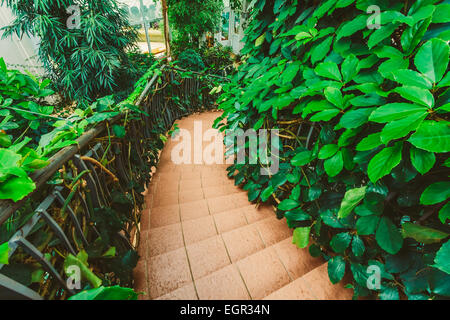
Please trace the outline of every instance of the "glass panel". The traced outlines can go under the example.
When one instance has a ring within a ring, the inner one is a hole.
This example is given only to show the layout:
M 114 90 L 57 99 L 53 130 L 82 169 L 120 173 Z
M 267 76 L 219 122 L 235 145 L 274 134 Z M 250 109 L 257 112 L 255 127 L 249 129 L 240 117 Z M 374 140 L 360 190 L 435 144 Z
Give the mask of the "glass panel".
M 229 27 L 230 13 L 228 12 L 224 12 L 222 15 L 222 39 L 220 40 L 224 41 L 229 39 Z
M 240 24 L 241 23 L 240 20 L 240 13 L 235 13 L 234 26 L 234 32 L 235 34 L 239 34 Z

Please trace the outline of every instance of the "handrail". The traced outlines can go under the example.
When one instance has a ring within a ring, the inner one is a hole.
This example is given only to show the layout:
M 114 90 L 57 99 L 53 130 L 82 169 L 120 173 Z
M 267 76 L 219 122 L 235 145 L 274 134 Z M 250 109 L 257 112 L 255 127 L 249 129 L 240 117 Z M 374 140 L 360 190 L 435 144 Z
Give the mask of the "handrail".
M 166 133 L 172 126 L 175 120 L 189 114 L 213 106 L 213 101 L 208 94 L 210 90 L 196 79 L 187 78 L 172 83 L 176 76 L 175 69 L 164 66 L 147 83 L 142 92 L 133 104 L 145 113 L 126 121 L 127 135 L 123 138 L 100 137 L 107 129 L 124 117 L 125 112 L 99 124 L 82 135 L 76 140 L 77 144 L 65 147 L 51 157 L 47 166 L 31 174 L 31 179 L 36 183 L 36 190 L 18 203 L 11 201 L 0 201 L 0 226 L 26 203 L 41 203 L 34 209 L 34 214 L 9 240 L 10 246 L 9 257 L 13 257 L 17 249 L 21 248 L 23 252 L 39 263 L 66 295 L 75 293 L 67 285 L 54 265 L 45 259 L 44 255 L 27 237 L 32 235 L 32 231 L 42 220 L 53 238 L 59 238 L 58 244 L 65 254 L 75 254 L 101 236 L 97 226 L 90 221 L 93 213 L 93 209 L 111 208 L 113 199 L 108 186 L 117 183 L 113 188 L 131 195 L 133 208 L 126 216 L 128 221 L 120 233 L 113 235 L 121 243 L 120 247 L 135 250 L 131 243 L 134 236 L 139 243 L 139 232 L 140 210 L 144 202 L 143 196 L 135 191 L 135 183 L 144 184 L 149 182 L 151 167 L 157 162 L 158 153 L 154 151 L 155 142 L 158 149 L 162 148 L 160 135 Z M 60 168 L 69 172 L 73 179 L 84 172 L 83 181 L 78 190 L 72 183 L 51 188 L 48 195 L 41 191 Z M 35 295 L 26 290 L 12 279 L 0 277 L 0 297 L 2 288 L 24 299 L 37 299 Z M 110 161 L 106 165 L 117 180 L 111 179 L 99 165 L 104 166 L 100 161 L 106 154 Z M 160 74 L 166 83 L 161 86 L 155 84 Z M 67 213 L 61 223 L 61 215 L 63 211 Z M 134 155 L 132 164 L 130 158 L 131 152 Z M 90 150 L 82 156 L 79 152 Z M 133 176 L 132 167 L 134 171 L 138 176 Z M 176 96 L 182 99 L 171 99 Z

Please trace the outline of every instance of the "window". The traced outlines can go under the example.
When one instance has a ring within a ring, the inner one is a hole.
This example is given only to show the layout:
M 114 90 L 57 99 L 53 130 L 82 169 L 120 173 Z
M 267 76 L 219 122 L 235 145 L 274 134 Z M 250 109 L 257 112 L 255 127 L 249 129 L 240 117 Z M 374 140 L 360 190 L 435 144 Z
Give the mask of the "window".
M 224 12 L 222 15 L 222 39 L 220 40 L 224 41 L 229 39 L 229 32 L 230 12 Z

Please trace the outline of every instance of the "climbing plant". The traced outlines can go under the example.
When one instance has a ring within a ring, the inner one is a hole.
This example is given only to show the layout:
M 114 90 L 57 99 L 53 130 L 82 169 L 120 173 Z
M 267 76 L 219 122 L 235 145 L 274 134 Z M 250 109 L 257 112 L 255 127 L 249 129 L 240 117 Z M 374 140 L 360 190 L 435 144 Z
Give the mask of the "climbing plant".
M 134 70 L 130 66 L 126 52 L 133 47 L 137 39 L 137 31 L 129 25 L 125 10 L 121 9 L 115 0 L 75 1 L 71 0 L 51 1 L 1 0 L 11 8 L 15 18 L 10 25 L 2 28 L 5 37 L 15 34 L 21 37 L 25 34 L 34 36 L 40 39 L 39 56 L 57 91 L 70 100 L 75 100 L 81 104 L 87 104 L 100 97 L 129 86 L 130 74 L 129 70 Z
M 301 248 L 309 247 L 312 256 L 321 256 L 328 260 L 328 272 L 331 283 L 342 282 L 346 274 L 352 280 L 345 285 L 354 290 L 354 297 L 374 296 L 380 299 L 435 299 L 450 296 L 449 202 L 450 102 L 449 43 L 450 2 L 435 0 L 401 1 L 378 0 L 275 1 L 252 1 L 251 20 L 244 39 L 246 44 L 242 52 L 245 61 L 229 84 L 223 84 L 219 103 L 225 114 L 215 122 L 221 130 L 250 129 L 278 129 L 281 143 L 272 147 L 279 150 L 279 171 L 261 175 L 261 164 L 236 163 L 229 170 L 231 176 L 248 191 L 249 200 L 259 202 L 272 200 L 277 209 L 277 216 L 294 229 L 294 243 Z

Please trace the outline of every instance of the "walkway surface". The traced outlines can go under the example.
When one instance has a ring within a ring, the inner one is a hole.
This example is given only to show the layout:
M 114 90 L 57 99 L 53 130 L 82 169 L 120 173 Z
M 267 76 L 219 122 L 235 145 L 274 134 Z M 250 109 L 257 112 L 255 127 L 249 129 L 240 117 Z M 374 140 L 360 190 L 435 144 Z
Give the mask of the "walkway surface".
M 254 299 L 350 299 L 353 293 L 339 285 L 332 285 L 328 278 L 326 262 L 310 257 L 307 249 L 301 250 L 292 244 L 292 231 L 288 228 L 285 220 L 278 220 L 272 207 L 265 205 L 258 207 L 248 201 L 247 192 L 234 185 L 234 180 L 227 178 L 227 165 L 175 165 L 171 159 L 172 150 L 179 142 L 169 139 L 161 155 L 161 159 L 146 196 L 146 208 L 143 213 L 141 243 L 139 250 L 141 258 L 135 271 L 135 290 L 146 293 L 140 299 L 190 300 L 229 299 L 241 300 Z M 177 122 L 180 129 L 189 130 L 194 138 L 194 121 L 201 121 L 204 131 L 211 128 L 213 122 L 220 114 L 216 112 L 208 112 L 181 119 Z

